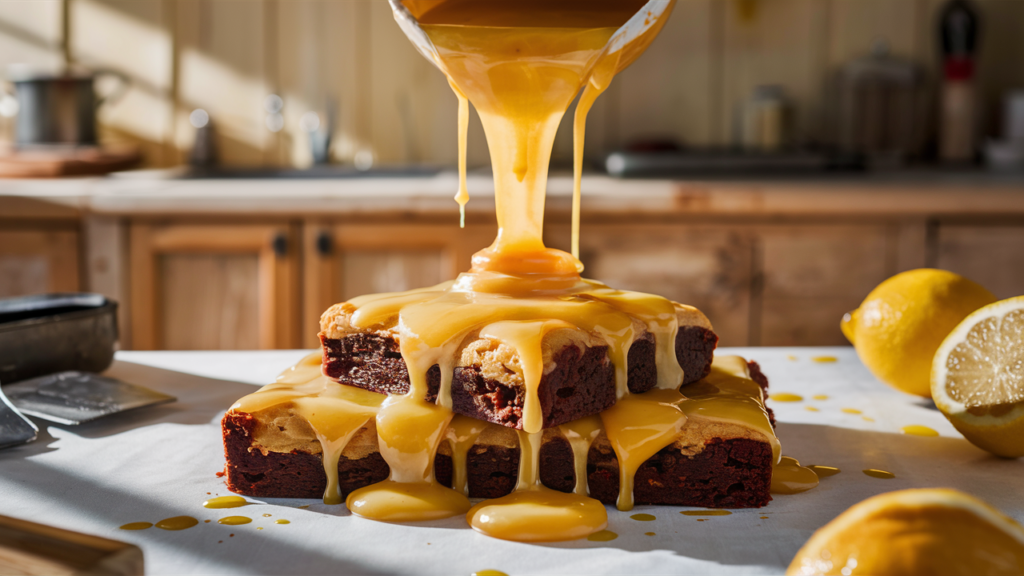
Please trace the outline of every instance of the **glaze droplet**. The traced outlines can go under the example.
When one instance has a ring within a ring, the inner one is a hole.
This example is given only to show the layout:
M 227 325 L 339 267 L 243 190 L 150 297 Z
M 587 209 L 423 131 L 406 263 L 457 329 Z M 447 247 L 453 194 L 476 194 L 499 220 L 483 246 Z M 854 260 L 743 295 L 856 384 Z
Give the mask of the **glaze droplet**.
M 798 402 L 803 400 L 803 397 L 796 394 L 783 392 L 769 395 L 770 399 L 777 402 Z
M 612 541 L 618 538 L 618 534 L 614 532 L 607 530 L 602 530 L 588 536 L 587 540 L 591 541 L 600 542 Z
M 167 518 L 156 523 L 156 527 L 166 530 L 175 531 L 187 529 L 197 525 L 199 523 L 197 519 L 189 516 L 179 516 L 177 517 Z
M 810 469 L 820 478 L 824 478 L 832 476 L 837 474 L 841 472 L 839 468 L 830 466 L 818 465 L 811 465 L 806 467 Z
M 893 473 L 881 470 L 875 469 L 864 469 L 863 473 L 871 477 L 881 479 L 892 479 L 896 477 Z
M 922 425 L 908 425 L 901 428 L 902 433 L 909 435 L 923 436 L 928 437 L 934 437 L 939 436 L 939 433 L 933 429 Z
M 248 504 L 248 501 L 239 496 L 224 496 L 222 497 L 217 497 L 206 500 L 203 504 L 204 507 L 210 509 L 223 509 L 240 507 Z

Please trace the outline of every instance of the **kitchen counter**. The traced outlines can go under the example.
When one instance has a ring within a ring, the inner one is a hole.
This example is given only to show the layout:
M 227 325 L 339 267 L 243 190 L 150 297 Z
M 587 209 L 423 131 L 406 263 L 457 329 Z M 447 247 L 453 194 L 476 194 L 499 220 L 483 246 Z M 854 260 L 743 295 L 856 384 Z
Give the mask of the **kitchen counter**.
M 845 174 L 798 178 L 679 180 L 620 179 L 590 174 L 583 179 L 583 211 L 588 214 L 768 216 L 783 215 L 911 215 L 1024 214 L 1024 176 L 973 172 L 912 171 L 871 174 Z M 357 215 L 372 212 L 400 212 L 408 214 L 449 215 L 457 208 L 451 199 L 458 184 L 455 172 L 443 172 L 430 176 L 321 179 L 178 179 L 170 171 L 142 171 L 117 174 L 111 177 L 58 180 L 0 180 L 0 196 L 24 197 L 91 213 L 111 215 L 224 214 L 250 216 Z M 487 174 L 471 174 L 467 180 L 471 198 L 467 208 L 472 213 L 491 214 L 494 208 L 491 177 Z M 549 179 L 547 204 L 552 213 L 567 212 L 571 205 L 572 177 L 566 174 L 555 174 Z
M 1019 521 L 1024 521 L 1024 506 L 1019 497 L 1019 479 L 1024 472 L 1024 461 L 997 459 L 967 443 L 926 400 L 901 394 L 877 382 L 859 362 L 851 348 L 723 348 L 718 354 L 738 353 L 760 361 L 774 392 L 791 392 L 805 397 L 802 402 L 773 403 L 784 453 L 805 463 L 837 466 L 843 471 L 803 494 L 776 497 L 768 506 L 703 519 L 680 515 L 681 507 L 640 506 L 628 513 L 609 508 L 609 529 L 620 535 L 615 541 L 532 545 L 494 540 L 472 532 L 460 518 L 414 525 L 382 524 L 354 517 L 341 506 L 327 506 L 316 500 L 250 498 L 250 506 L 228 510 L 205 510 L 201 503 L 210 496 L 227 493 L 217 473 L 224 466 L 218 421 L 233 402 L 302 357 L 303 351 L 243 352 L 120 352 L 109 374 L 177 396 L 178 403 L 120 415 L 78 427 L 40 424 L 41 436 L 35 443 L 0 452 L 0 490 L 6 515 L 136 543 L 144 550 L 147 574 L 343 573 L 348 574 L 468 574 L 481 569 L 497 569 L 514 576 L 525 574 L 779 574 L 811 533 L 848 507 L 872 495 L 905 488 L 948 486 L 979 496 Z M 162 530 L 122 531 L 117 528 L 126 522 L 153 521 L 180 515 L 195 516 L 200 525 L 177 533 Z M 913 423 L 937 429 L 939 437 L 904 436 L 899 429 Z M 237 526 L 218 525 L 215 520 L 230 515 L 250 516 L 252 524 Z M 876 479 L 860 473 L 870 467 L 894 472 L 896 479 Z M 641 512 L 656 515 L 655 521 L 639 522 L 629 516 Z M 828 355 L 838 359 L 833 363 L 816 363 L 810 358 Z M 864 414 L 846 414 L 841 408 L 856 408 Z M 287 526 L 272 523 L 276 519 L 291 520 Z M 822 393 L 828 400 L 809 400 Z

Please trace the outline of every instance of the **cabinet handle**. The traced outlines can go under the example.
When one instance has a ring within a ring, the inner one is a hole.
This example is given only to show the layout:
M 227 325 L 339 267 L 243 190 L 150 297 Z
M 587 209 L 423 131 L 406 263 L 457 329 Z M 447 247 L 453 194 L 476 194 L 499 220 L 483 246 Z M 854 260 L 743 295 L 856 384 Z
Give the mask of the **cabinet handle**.
M 325 257 L 330 256 L 333 250 L 333 239 L 329 232 L 325 231 L 321 231 L 316 238 L 316 249 L 318 254 Z
M 276 256 L 280 258 L 285 258 L 288 254 L 288 240 L 286 234 L 282 233 L 278 233 L 272 240 L 271 246 Z

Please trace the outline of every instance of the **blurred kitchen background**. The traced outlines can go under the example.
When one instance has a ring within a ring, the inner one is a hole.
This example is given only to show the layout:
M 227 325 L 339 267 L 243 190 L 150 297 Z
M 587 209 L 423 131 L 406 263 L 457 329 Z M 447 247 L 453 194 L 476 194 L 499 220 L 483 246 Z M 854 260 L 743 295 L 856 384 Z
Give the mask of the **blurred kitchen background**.
M 318 314 L 332 303 L 364 293 L 415 288 L 455 276 L 495 235 L 486 142 L 474 112 L 470 132 L 471 199 L 466 230 L 460 230 L 455 202 L 456 101 L 443 75 L 413 49 L 382 0 L 0 0 L 0 71 L 6 71 L 0 113 L 0 297 L 55 291 L 95 290 L 120 301 L 122 347 L 140 349 L 290 348 L 315 345 Z M 587 275 L 622 288 L 655 292 L 704 309 L 726 345 L 842 345 L 838 320 L 884 278 L 903 270 L 932 265 L 965 274 L 1002 297 L 1024 294 L 1024 0 L 679 0 L 664 30 L 641 59 L 619 76 L 589 114 L 581 253 Z M 551 246 L 567 248 L 572 123 L 564 120 L 553 154 L 546 234 Z M 51 107 L 65 73 L 103 100 L 62 116 Z M 44 118 L 72 124 L 46 131 Z

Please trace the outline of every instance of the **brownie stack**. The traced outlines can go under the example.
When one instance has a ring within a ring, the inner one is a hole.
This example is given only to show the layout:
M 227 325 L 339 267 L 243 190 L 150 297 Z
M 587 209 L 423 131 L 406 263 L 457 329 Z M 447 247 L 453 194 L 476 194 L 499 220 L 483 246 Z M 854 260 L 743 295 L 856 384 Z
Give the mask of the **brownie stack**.
M 700 418 L 689 418 L 679 439 L 647 460 L 634 476 L 634 503 L 714 507 L 757 507 L 769 502 L 773 448 L 762 436 L 735 425 L 709 425 Z M 520 454 L 516 429 L 521 429 L 525 396 L 525 382 L 507 363 L 517 361 L 501 343 L 470 334 L 460 349 L 451 388 L 452 410 L 461 415 L 490 423 L 466 455 L 469 497 L 494 498 L 510 493 L 516 487 Z M 313 430 L 284 404 L 252 414 L 231 409 L 223 418 L 227 485 L 231 491 L 250 496 L 318 498 L 327 486 L 319 443 Z M 544 431 L 540 457 L 540 480 L 550 488 L 570 493 L 576 484 L 572 449 L 559 426 L 603 411 L 616 402 L 615 375 L 605 347 L 595 338 L 550 337 L 543 340 L 544 372 L 538 388 Z M 386 394 L 406 394 L 410 388 L 408 372 L 399 350 L 397 328 L 364 332 L 350 326 L 351 306 L 337 305 L 322 317 L 323 375 L 340 384 Z M 676 356 L 684 372 L 683 394 L 709 373 L 718 339 L 705 316 L 692 307 L 678 306 L 679 327 L 675 344 Z M 376 429 L 372 419 L 349 443 L 337 464 L 342 497 L 355 489 L 386 479 L 390 470 L 377 449 Z M 603 431 L 591 445 L 587 458 L 587 482 L 590 496 L 614 505 L 619 489 L 619 470 L 615 454 Z M 628 390 L 639 395 L 655 387 L 657 380 L 653 334 L 640 332 L 628 351 Z M 443 485 L 452 486 L 453 464 L 451 444 L 442 442 L 435 459 L 435 476 Z M 426 401 L 436 401 L 441 379 L 438 365 L 429 369 Z M 765 389 L 768 382 L 752 362 L 749 375 Z M 691 388 L 699 394 L 699 383 Z

